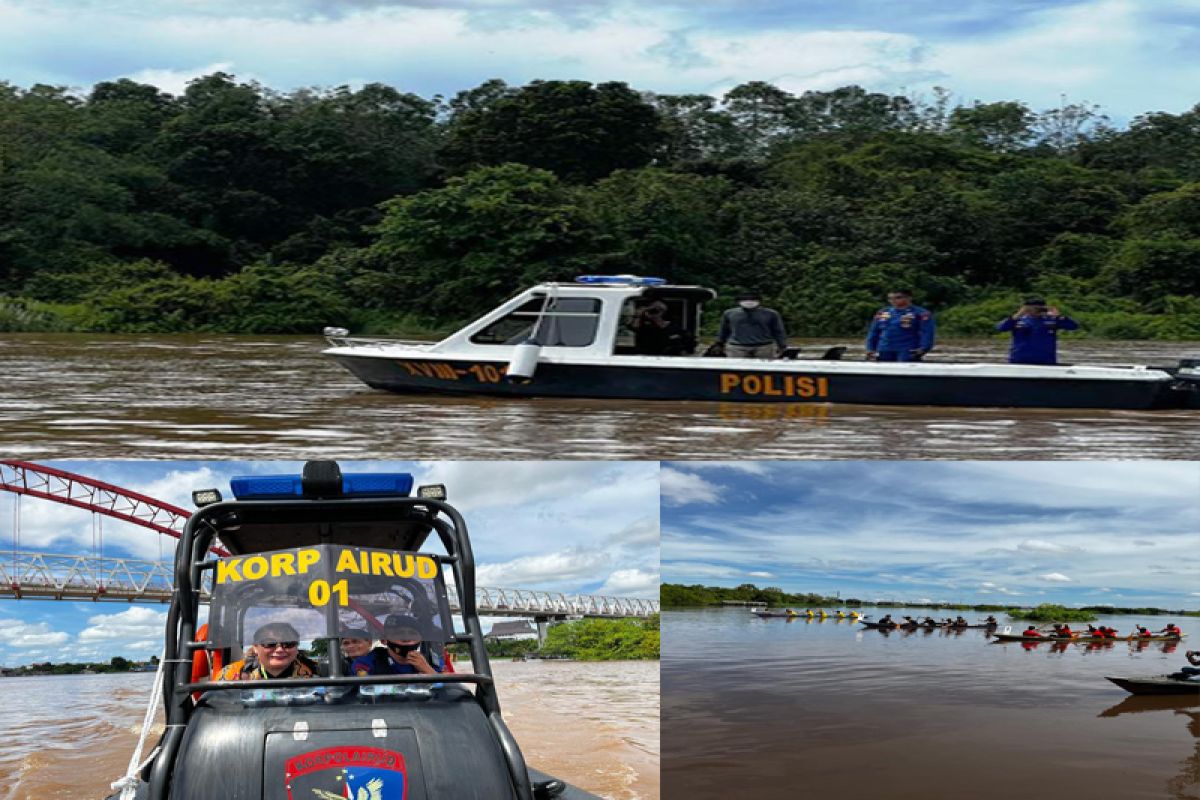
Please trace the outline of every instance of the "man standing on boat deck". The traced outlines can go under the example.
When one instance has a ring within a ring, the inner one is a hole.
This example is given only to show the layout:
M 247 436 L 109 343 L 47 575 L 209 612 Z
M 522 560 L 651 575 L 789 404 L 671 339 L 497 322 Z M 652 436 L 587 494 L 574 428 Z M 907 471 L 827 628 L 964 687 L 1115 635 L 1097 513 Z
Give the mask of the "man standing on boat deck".
M 1023 305 L 1013 314 L 996 325 L 997 332 L 1012 332 L 1012 340 L 1008 362 L 1015 364 L 1052 365 L 1057 364 L 1057 333 L 1061 330 L 1075 330 L 1079 327 L 1077 322 L 1059 312 L 1056 307 L 1048 306 L 1045 300 L 1039 297 L 1032 297 L 1024 300 Z
M 781 316 L 774 309 L 761 307 L 761 296 L 755 292 L 745 292 L 737 296 L 738 307 L 726 310 L 721 321 L 717 342 L 725 347 L 725 356 L 731 358 L 755 358 L 770 359 L 780 357 L 786 348 L 787 337 Z
M 935 324 L 930 311 L 912 304 L 912 291 L 903 289 L 889 292 L 887 296 L 889 306 L 877 311 L 870 326 L 866 342 L 868 359 L 886 362 L 920 361 L 934 346 Z

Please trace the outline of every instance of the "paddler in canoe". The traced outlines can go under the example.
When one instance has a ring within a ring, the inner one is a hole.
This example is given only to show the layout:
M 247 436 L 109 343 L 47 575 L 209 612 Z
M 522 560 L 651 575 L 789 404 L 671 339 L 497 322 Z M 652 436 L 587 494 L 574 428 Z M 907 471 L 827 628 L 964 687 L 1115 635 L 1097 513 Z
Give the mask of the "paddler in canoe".
M 1182 638 L 1182 631 L 1178 626 L 1173 623 L 1168 623 L 1163 629 L 1157 632 L 1157 634 L 1162 635 Z
M 1035 638 L 1044 638 L 1044 635 L 1037 629 L 1035 625 L 1031 624 L 1020 634 L 1024 637 Z
M 1184 680 L 1200 682 L 1200 651 L 1193 651 L 1189 650 L 1184 654 L 1191 666 L 1182 667 L 1179 671 L 1168 676 L 1169 677 L 1176 680 Z

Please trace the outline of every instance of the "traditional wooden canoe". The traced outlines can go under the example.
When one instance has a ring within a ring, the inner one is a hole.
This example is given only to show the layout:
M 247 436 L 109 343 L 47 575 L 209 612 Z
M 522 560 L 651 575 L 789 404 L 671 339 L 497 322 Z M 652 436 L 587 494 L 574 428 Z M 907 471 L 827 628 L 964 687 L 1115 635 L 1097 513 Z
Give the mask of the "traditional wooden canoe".
M 1103 637 L 1096 637 L 1087 635 L 1070 637 L 1052 636 L 1033 637 L 1016 634 L 995 634 L 994 640 L 998 642 L 1012 642 L 1016 641 L 1037 643 L 1042 642 L 1064 642 L 1094 644 L 1101 644 L 1109 642 L 1165 642 L 1182 640 L 1183 636 L 1153 636 L 1149 637 L 1133 636 Z
M 1106 679 L 1129 692 L 1136 695 L 1175 695 L 1200 694 L 1200 681 L 1180 680 L 1164 675 L 1144 678 L 1107 677 Z

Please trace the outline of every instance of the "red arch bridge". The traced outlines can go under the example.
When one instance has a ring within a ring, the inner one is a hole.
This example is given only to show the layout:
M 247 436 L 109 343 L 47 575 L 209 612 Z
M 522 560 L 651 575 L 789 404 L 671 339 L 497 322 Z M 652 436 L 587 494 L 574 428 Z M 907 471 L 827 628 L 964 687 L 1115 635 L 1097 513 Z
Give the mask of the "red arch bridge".
M 171 553 L 190 512 L 139 493 L 81 475 L 24 461 L 0 461 L 0 489 L 17 495 L 12 514 L 11 550 L 0 550 L 0 599 L 45 599 L 169 603 L 173 589 L 173 567 L 170 557 L 162 559 L 165 541 L 167 553 Z M 643 618 L 659 612 L 658 600 L 562 593 L 535 590 L 476 587 L 476 602 L 480 613 L 487 616 L 528 617 L 543 621 L 578 617 Z M 92 553 L 72 555 L 29 551 L 21 548 L 21 501 L 24 497 L 72 506 L 92 514 Z M 106 518 L 122 520 L 148 530 L 159 538 L 160 560 L 151 560 L 104 556 L 103 522 Z M 452 611 L 459 611 L 457 590 L 449 586 Z

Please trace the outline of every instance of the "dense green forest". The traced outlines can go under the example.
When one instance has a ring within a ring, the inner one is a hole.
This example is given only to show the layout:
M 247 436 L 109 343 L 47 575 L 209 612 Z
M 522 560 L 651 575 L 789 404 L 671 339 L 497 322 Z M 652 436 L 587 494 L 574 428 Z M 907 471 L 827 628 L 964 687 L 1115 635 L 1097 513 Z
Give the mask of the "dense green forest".
M 1170 610 L 1148 607 L 1089 606 L 1077 609 L 1068 609 L 1059 605 L 1044 604 L 1033 609 L 1015 605 L 938 603 L 933 604 L 890 600 L 866 601 L 855 598 L 839 598 L 810 593 L 787 593 L 776 587 L 760 588 L 753 584 L 741 584 L 737 588 L 663 583 L 660 589 L 660 603 L 665 608 L 674 608 L 721 605 L 728 602 L 753 603 L 775 608 L 789 606 L 797 609 L 882 607 L 925 608 L 987 612 L 1003 612 L 1016 619 L 1066 621 L 1089 621 L 1097 615 L 1153 615 L 1200 616 L 1200 611 Z M 1060 612 L 1065 616 L 1053 616 Z
M 448 98 L 425 98 L 380 84 L 280 92 L 219 72 L 193 81 L 180 97 L 127 80 L 99 83 L 86 94 L 44 85 L 23 88 L 0 82 L 0 330 L 318 332 L 324 324 L 346 324 L 358 332 L 434 332 L 451 327 L 537 279 L 568 279 L 579 273 L 640 273 L 717 287 L 726 300 L 741 289 L 759 289 L 798 335 L 859 335 L 888 287 L 910 286 L 950 334 L 980 334 L 1015 308 L 1022 293 L 1039 292 L 1083 323 L 1085 335 L 1126 338 L 1200 338 L 1200 107 L 1181 114 L 1148 113 L 1116 128 L 1095 107 L 1075 105 L 1039 112 L 1020 102 L 957 103 L 943 90 L 924 98 L 874 94 L 855 86 L 794 96 L 762 81 L 742 84 L 723 96 L 654 94 L 614 82 L 538 81 L 517 88 L 494 80 Z

